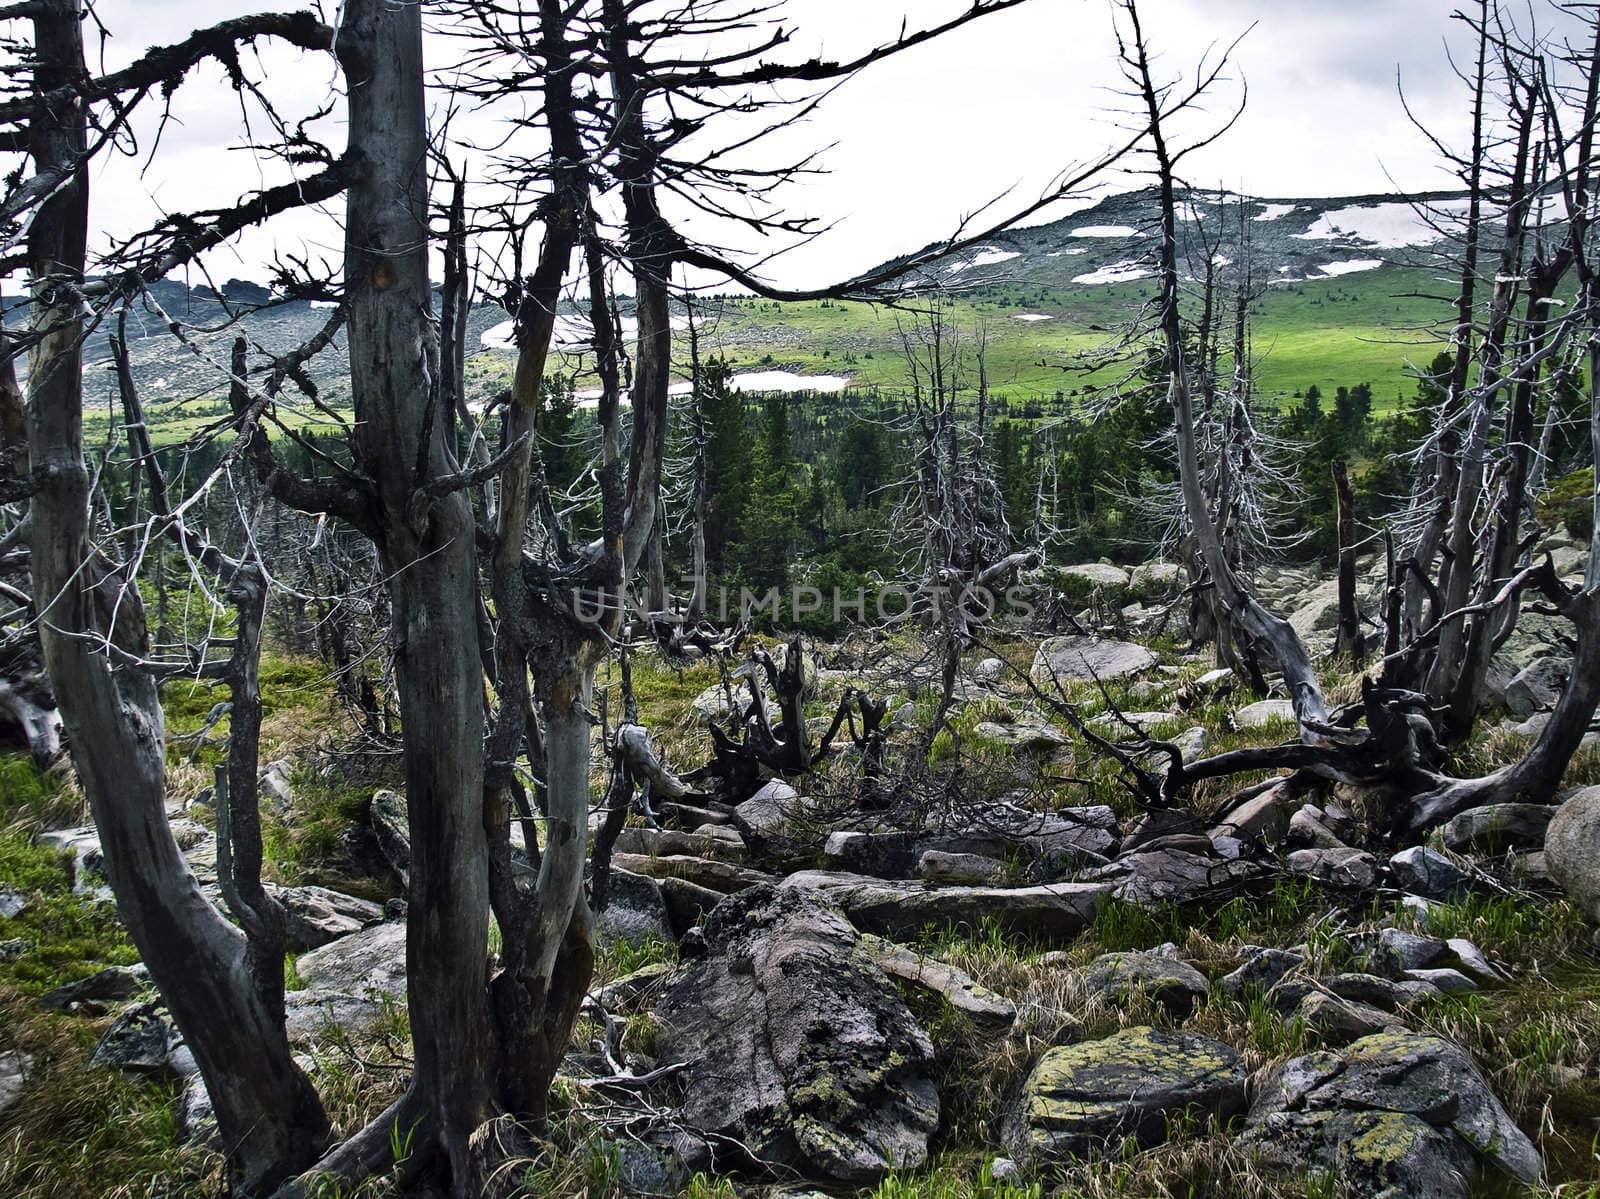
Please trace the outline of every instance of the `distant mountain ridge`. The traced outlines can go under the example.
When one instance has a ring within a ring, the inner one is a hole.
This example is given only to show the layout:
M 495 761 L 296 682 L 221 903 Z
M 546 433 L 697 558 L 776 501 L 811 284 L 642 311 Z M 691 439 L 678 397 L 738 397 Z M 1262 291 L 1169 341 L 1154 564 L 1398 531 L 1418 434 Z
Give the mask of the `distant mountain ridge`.
M 1220 232 L 1224 256 L 1237 253 L 1241 215 L 1257 279 L 1264 283 L 1287 284 L 1423 263 L 1450 244 L 1449 216 L 1466 213 L 1467 193 L 1443 191 L 1413 195 L 1381 194 L 1318 198 L 1262 198 L 1189 188 L 1180 197 L 1180 255 L 1189 265 Z M 1153 188 L 1111 195 L 1091 207 L 1050 223 L 1008 230 L 943 263 L 929 282 L 966 288 L 1014 282 L 1060 288 L 1105 286 L 1153 276 L 1160 194 Z M 911 254 L 884 265 L 898 265 Z

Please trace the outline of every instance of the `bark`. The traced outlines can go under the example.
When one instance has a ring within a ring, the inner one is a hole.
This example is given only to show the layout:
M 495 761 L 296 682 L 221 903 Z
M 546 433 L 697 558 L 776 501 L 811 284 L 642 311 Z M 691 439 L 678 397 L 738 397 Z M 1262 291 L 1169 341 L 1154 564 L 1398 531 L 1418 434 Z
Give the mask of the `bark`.
M 231 1186 L 240 1195 L 258 1194 L 313 1159 L 326 1138 L 327 1122 L 314 1091 L 291 1058 L 281 1016 L 254 986 L 246 936 L 229 924 L 204 896 L 172 837 L 165 811 L 165 768 L 161 709 L 153 677 L 142 669 L 114 669 L 106 647 L 143 659 L 148 643 L 138 591 L 99 556 L 89 539 L 89 480 L 82 445 L 82 286 L 88 216 L 88 171 L 83 161 L 85 122 L 82 107 L 71 104 L 36 121 L 31 152 L 42 169 L 61 169 L 71 180 L 40 208 L 27 245 L 33 290 L 28 416 L 35 479 L 33 561 L 35 595 L 42 597 L 40 640 L 70 740 L 75 767 L 92 808 L 121 917 L 202 1071 L 228 1154 Z M 70 88 L 85 77 L 78 0 L 41 0 L 35 19 L 38 92 Z
M 488 898 L 483 820 L 483 677 L 474 612 L 476 581 L 473 515 L 461 489 L 430 496 L 426 486 L 454 471 L 428 370 L 432 332 L 428 268 L 427 147 L 420 7 L 377 0 L 350 0 L 337 45 L 348 83 L 350 147 L 360 166 L 347 198 L 345 283 L 357 458 L 373 482 L 379 514 L 377 546 L 390 588 L 412 851 L 407 949 L 408 995 L 415 1063 L 412 1090 L 422 1099 L 426 1133 L 436 1138 L 448 1161 L 453 1193 L 476 1196 L 483 1185 L 468 1140 L 490 1114 L 490 1028 L 486 995 Z

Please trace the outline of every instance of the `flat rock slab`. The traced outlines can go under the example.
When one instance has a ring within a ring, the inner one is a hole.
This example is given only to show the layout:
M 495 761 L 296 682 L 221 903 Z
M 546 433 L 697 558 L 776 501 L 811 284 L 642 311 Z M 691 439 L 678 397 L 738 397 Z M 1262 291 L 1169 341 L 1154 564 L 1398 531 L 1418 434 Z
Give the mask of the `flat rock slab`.
M 1007 930 L 1057 941 L 1070 940 L 1091 920 L 1109 896 L 1110 886 L 1096 883 L 1065 883 L 1016 888 L 970 887 L 932 887 L 920 882 L 898 882 L 835 872 L 807 871 L 791 875 L 780 885 L 781 889 L 813 892 L 839 908 L 858 929 L 894 939 L 911 941 L 930 927 L 979 929 L 991 921 Z
M 811 890 L 759 887 L 727 899 L 708 917 L 700 938 L 703 955 L 690 960 L 656 1010 L 662 1060 L 687 1062 L 681 1117 L 716 1144 L 733 1142 L 766 1166 L 815 1178 L 868 1184 L 890 1170 L 923 1164 L 940 1117 L 931 1043 L 848 922 Z
M 1283 723 L 1294 724 L 1296 719 L 1293 704 L 1286 700 L 1262 700 L 1238 709 L 1234 714 L 1234 722 L 1240 729 L 1255 728 L 1262 728 L 1275 723 Z
M 383 908 L 376 903 L 317 886 L 281 887 L 269 886 L 269 890 L 284 906 L 286 913 L 286 933 L 289 949 L 295 953 L 310 950 L 383 921 Z
M 628 853 L 615 853 L 612 859 L 613 865 L 620 869 L 653 878 L 679 878 L 699 886 L 725 894 L 734 893 L 758 885 L 775 881 L 772 875 L 725 861 L 682 855 L 651 856 Z
M 1244 1107 L 1247 1074 L 1231 1047 L 1196 1034 L 1145 1027 L 1132 1027 L 1105 1039 L 1049 1049 L 1033 1068 L 1004 1127 L 1005 1144 L 1012 1156 L 1038 1165 L 1115 1149 L 1124 1138 L 1134 1138 L 1146 1149 L 1165 1140 L 1172 1120 L 1184 1116 L 1224 1118 Z
M 406 992 L 406 924 L 401 920 L 376 925 L 332 942 L 301 955 L 296 962 L 296 973 L 308 989 L 346 994 L 359 997 L 371 994 L 386 995 L 403 998 Z
M 1047 689 L 1055 681 L 1113 681 L 1139 674 L 1156 665 L 1158 658 L 1153 652 L 1137 644 L 1080 635 L 1051 638 L 1039 646 L 1030 672 L 1034 683 Z
M 879 968 L 890 977 L 940 995 L 957 1011 L 981 1027 L 990 1030 L 1004 1029 L 1014 1023 L 1017 1013 L 1016 1007 L 1010 1000 L 981 986 L 957 967 L 919 954 L 908 947 L 865 934 L 862 940 Z
M 1543 1175 L 1543 1161 L 1537 1149 L 1511 1118 L 1463 1050 L 1442 1038 L 1406 1032 L 1385 1032 L 1361 1038 L 1340 1052 L 1323 1051 L 1293 1059 L 1267 1072 L 1255 1089 L 1246 1142 L 1268 1169 L 1298 1177 L 1323 1170 L 1336 1172 L 1357 1196 L 1469 1199 L 1482 1160 L 1490 1161 L 1520 1182 L 1532 1184 Z
M 1154 848 L 1125 855 L 1093 875 L 1094 879 L 1112 882 L 1117 896 L 1127 902 L 1144 905 L 1193 903 L 1226 896 L 1240 887 L 1265 875 L 1264 868 L 1245 860 L 1226 860 L 1177 848 Z
M 746 861 L 749 853 L 742 838 L 731 829 L 725 829 L 722 833 L 629 827 L 622 830 L 614 845 L 615 852 L 656 856 L 689 855 L 741 864 Z

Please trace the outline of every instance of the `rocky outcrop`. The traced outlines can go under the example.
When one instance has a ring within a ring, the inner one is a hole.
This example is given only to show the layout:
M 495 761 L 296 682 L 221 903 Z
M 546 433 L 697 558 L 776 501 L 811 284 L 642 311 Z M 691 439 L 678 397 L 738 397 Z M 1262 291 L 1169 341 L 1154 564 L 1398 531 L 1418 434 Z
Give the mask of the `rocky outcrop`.
M 1183 1115 L 1224 1118 L 1244 1107 L 1246 1074 L 1235 1052 L 1224 1044 L 1190 1033 L 1135 1026 L 1104 1039 L 1051 1049 L 1034 1066 L 1006 1122 L 1003 1137 L 1011 1155 L 1039 1166 L 1114 1148 L 1126 1137 L 1147 1148 L 1166 1139 L 1173 1119 Z
M 1543 1174 L 1540 1153 L 1509 1116 L 1462 1049 L 1436 1036 L 1388 1032 L 1362 1038 L 1341 1052 L 1319 1052 L 1291 1060 L 1268 1072 L 1256 1087 L 1244 1144 L 1267 1170 L 1301 1179 L 1320 1173 L 1336 1174 L 1358 1199 L 1468 1199 L 1483 1162 L 1491 1162 L 1520 1182 L 1533 1183 Z
M 917 1167 L 926 1160 L 929 1139 L 938 1126 L 939 1100 L 931 1075 L 932 1045 L 848 922 L 811 890 L 758 887 L 724 901 L 705 923 L 700 948 L 656 1011 L 660 1052 L 667 1060 L 687 1062 L 681 1117 L 719 1144 L 737 1143 L 763 1166 L 819 1178 L 864 1184 L 891 1169 Z

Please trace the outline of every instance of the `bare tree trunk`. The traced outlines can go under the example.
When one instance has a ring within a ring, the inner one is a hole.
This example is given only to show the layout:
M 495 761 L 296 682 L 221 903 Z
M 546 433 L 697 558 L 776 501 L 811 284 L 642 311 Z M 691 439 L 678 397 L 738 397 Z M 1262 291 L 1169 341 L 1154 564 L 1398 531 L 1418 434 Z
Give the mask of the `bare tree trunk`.
M 449 1160 L 453 1193 L 475 1197 L 482 1189 L 468 1139 L 490 1114 L 490 1032 L 486 997 L 488 901 L 483 813 L 483 677 L 474 612 L 477 581 L 473 515 L 461 490 L 431 495 L 427 486 L 454 471 L 428 370 L 432 334 L 428 269 L 427 146 L 420 7 L 379 0 L 349 0 L 337 48 L 348 80 L 350 145 L 362 165 L 348 192 L 346 228 L 346 304 L 358 457 L 377 490 L 380 557 L 390 578 L 394 645 L 403 729 L 412 856 L 407 951 L 408 995 L 415 1060 L 412 1089 L 426 1104 L 428 1127 Z
M 229 1157 L 230 1185 L 241 1195 L 256 1195 L 315 1158 L 329 1129 L 316 1094 L 290 1055 L 279 998 L 274 1011 L 270 984 L 259 990 L 245 934 L 230 925 L 205 897 L 171 834 L 165 810 L 165 767 L 161 708 L 152 674 L 119 658 L 143 659 L 149 646 L 142 604 L 133 582 L 112 570 L 90 542 L 88 476 L 82 453 L 82 341 L 85 331 L 81 297 L 88 218 L 84 107 L 74 99 L 36 122 L 31 151 L 40 170 L 59 168 L 69 180 L 37 212 L 27 247 L 34 292 L 30 318 L 35 341 L 29 369 L 29 433 L 37 492 L 32 507 L 34 588 L 41 608 L 40 640 L 69 736 L 74 764 L 90 802 L 121 917 L 202 1071 Z M 41 0 L 35 10 L 36 91 L 47 92 L 85 77 L 79 0 Z
M 1331 466 L 1336 492 L 1338 511 L 1338 620 L 1335 653 L 1359 667 L 1365 656 L 1357 597 L 1356 526 L 1353 495 L 1349 480 L 1347 465 L 1343 459 L 1336 459 Z

